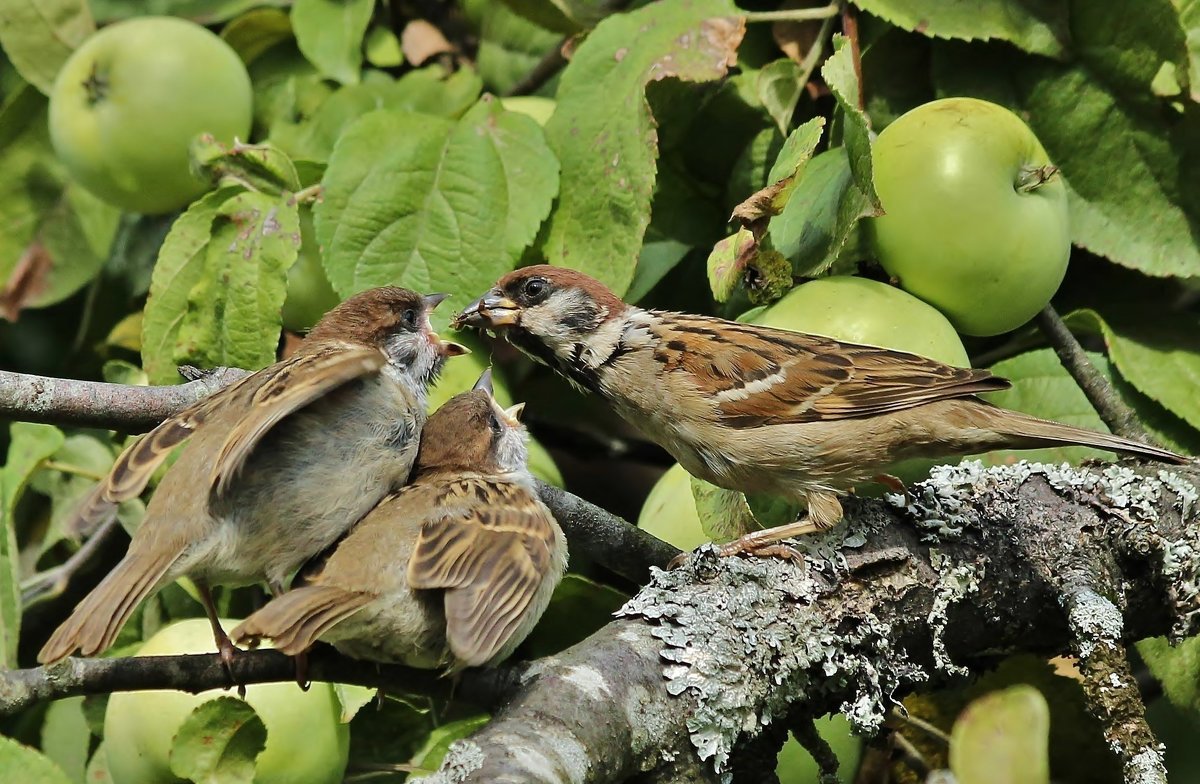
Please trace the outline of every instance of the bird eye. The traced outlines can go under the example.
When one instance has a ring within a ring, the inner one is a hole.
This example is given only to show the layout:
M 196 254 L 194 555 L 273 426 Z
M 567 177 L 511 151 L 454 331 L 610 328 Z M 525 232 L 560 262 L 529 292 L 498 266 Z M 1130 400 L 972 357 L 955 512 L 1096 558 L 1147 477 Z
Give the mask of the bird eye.
M 522 291 L 525 297 L 530 300 L 534 300 L 540 298 L 545 294 L 548 287 L 548 282 L 543 278 L 535 277 L 529 279 L 524 283 Z
M 401 321 L 404 326 L 410 328 L 414 328 L 416 325 L 417 315 L 415 310 L 411 308 L 404 310 L 401 316 Z

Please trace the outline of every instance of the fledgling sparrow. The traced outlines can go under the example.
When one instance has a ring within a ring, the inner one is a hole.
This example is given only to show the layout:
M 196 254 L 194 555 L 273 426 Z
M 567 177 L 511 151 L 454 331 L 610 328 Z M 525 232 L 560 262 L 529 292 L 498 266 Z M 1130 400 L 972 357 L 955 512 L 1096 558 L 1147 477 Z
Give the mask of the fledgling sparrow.
M 298 586 L 272 600 L 232 631 L 237 642 L 272 639 L 277 650 L 300 656 L 320 638 L 355 658 L 451 670 L 494 664 L 510 655 L 540 619 L 566 566 L 567 552 L 563 531 L 537 495 L 527 466 L 526 433 L 517 418 L 523 404 L 504 410 L 493 399 L 487 370 L 472 391 L 457 395 L 436 411 L 426 424 L 412 482 L 377 505 Z
M 163 422 L 120 455 L 110 473 L 77 511 L 80 529 L 115 513 L 118 504 L 141 494 L 155 469 L 184 441 L 189 441 L 156 489 L 124 559 L 80 603 L 39 652 L 39 662 L 52 663 L 78 650 L 87 657 L 107 649 L 139 603 L 162 586 L 184 575 L 198 587 L 226 666 L 235 650 L 220 626 L 210 595 L 210 585 L 246 585 L 264 580 L 275 594 L 282 592 L 286 578 L 311 557 L 327 547 L 393 489 L 403 484 L 411 471 L 425 419 L 425 391 L 447 357 L 466 352 L 460 345 L 440 340 L 430 327 L 428 315 L 447 295 L 423 296 L 403 288 L 381 287 L 355 295 L 326 314 L 291 357 L 252 374 Z
M 578 385 L 603 397 L 625 418 L 666 449 L 693 475 L 731 491 L 769 494 L 805 503 L 808 515 L 795 523 L 748 534 L 720 548 L 723 554 L 784 552 L 776 544 L 780 539 L 830 528 L 843 517 L 837 493 L 873 477 L 898 460 L 1076 443 L 1177 463 L 1187 460 L 1167 450 L 1006 410 L 984 402 L 976 394 L 1008 388 L 1010 383 L 986 370 L 954 367 L 908 353 L 698 315 L 646 310 L 624 303 L 598 281 L 571 269 L 540 265 L 513 271 L 453 319 L 453 327 L 475 326 L 500 332 L 510 343 Z

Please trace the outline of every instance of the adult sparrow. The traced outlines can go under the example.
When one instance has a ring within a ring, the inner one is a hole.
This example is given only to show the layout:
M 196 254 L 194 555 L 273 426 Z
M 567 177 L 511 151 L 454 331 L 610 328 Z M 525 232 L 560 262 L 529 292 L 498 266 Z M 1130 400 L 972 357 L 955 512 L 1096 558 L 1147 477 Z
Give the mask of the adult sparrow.
M 474 326 L 501 332 L 510 343 L 585 389 L 604 397 L 619 413 L 672 454 L 693 475 L 727 489 L 780 496 L 806 504 L 808 515 L 795 523 L 749 534 L 722 547 L 723 554 L 783 552 L 775 543 L 784 538 L 829 528 L 843 517 L 837 493 L 876 476 L 897 460 L 1059 444 L 1081 444 L 1172 462 L 1186 462 L 1185 458 L 1163 449 L 1002 409 L 978 399 L 977 394 L 1007 388 L 1010 383 L 986 370 L 954 367 L 908 353 L 704 316 L 646 310 L 625 303 L 596 280 L 573 270 L 542 265 L 515 270 L 454 318 L 453 327 Z
M 75 525 L 83 528 L 114 513 L 118 504 L 141 494 L 152 474 L 179 444 L 189 441 L 157 487 L 125 557 L 79 605 L 42 648 L 38 660 L 50 664 L 78 650 L 89 657 L 107 649 L 139 603 L 158 588 L 182 576 L 190 577 L 198 588 L 223 659 L 229 663 L 234 648 L 219 625 L 209 586 L 266 582 L 274 593 L 282 592 L 286 578 L 310 557 L 327 547 L 393 489 L 403 484 L 411 471 L 425 418 L 425 391 L 447 357 L 465 352 L 460 345 L 440 340 L 430 327 L 428 315 L 447 295 L 423 296 L 402 288 L 384 287 L 361 292 L 330 311 L 314 328 L 291 357 L 252 374 L 163 422 L 120 455 L 108 476 L 80 507 Z
M 565 569 L 567 554 L 564 533 L 537 495 L 526 462 L 526 433 L 517 418 L 523 404 L 504 410 L 492 398 L 489 369 L 471 391 L 457 395 L 436 411 L 426 424 L 412 482 L 377 505 L 298 586 L 271 601 L 233 630 L 234 639 L 246 643 L 269 637 L 282 652 L 299 656 L 321 638 L 352 657 L 454 671 L 466 667 L 493 664 L 507 657 L 528 634 L 545 609 Z

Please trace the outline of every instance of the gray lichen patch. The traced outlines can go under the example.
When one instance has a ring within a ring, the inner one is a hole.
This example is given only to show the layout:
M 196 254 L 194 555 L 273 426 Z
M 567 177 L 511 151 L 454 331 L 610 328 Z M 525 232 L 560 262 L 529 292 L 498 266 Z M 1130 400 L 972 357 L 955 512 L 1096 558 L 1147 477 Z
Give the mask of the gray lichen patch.
M 933 605 L 927 618 L 932 634 L 932 648 L 935 665 L 940 669 L 952 675 L 965 676 L 971 674 L 967 668 L 954 664 L 945 647 L 945 631 L 948 624 L 947 612 L 951 605 L 978 591 L 983 568 L 970 563 L 956 563 L 936 550 L 930 550 L 930 561 L 939 574 Z
M 1163 747 L 1155 749 L 1147 749 L 1133 757 L 1125 772 L 1125 781 L 1129 784 L 1159 784 L 1167 780 L 1167 773 L 1163 757 Z
M 827 618 L 812 605 L 830 583 L 816 568 L 777 559 L 718 558 L 711 547 L 705 547 L 682 567 L 669 572 L 655 571 L 652 581 L 618 613 L 625 617 L 639 617 L 656 625 L 651 634 L 662 643 L 666 689 L 674 696 L 685 695 L 696 703 L 688 720 L 688 734 L 701 759 L 712 761 L 716 771 L 726 776 L 730 752 L 741 734 L 756 735 L 764 726 L 782 718 L 796 700 L 814 700 L 832 692 L 854 695 L 841 703 L 841 710 L 863 731 L 877 730 L 890 703 L 890 695 L 901 685 L 925 677 L 902 653 L 891 648 L 892 628 L 867 612 L 857 617 Z
M 996 494 L 1012 495 L 1025 481 L 1034 476 L 1043 477 L 1052 488 L 1069 500 L 1088 504 L 1123 521 L 1154 521 L 1158 519 L 1163 491 L 1174 493 L 1177 507 L 1189 512 L 1198 496 L 1190 482 L 1166 470 L 1161 470 L 1154 476 L 1142 475 L 1125 466 L 1110 464 L 1101 469 L 1021 461 L 1013 464 L 987 467 L 978 460 L 966 460 L 956 465 L 939 466 L 932 469 L 929 478 L 913 487 L 908 497 L 893 495 L 886 496 L 889 503 L 905 510 L 926 533 L 926 542 L 955 537 L 965 529 L 978 523 L 978 508 L 980 500 Z
M 1063 598 L 1069 625 L 1077 645 L 1080 657 L 1085 660 L 1101 647 L 1112 650 L 1117 649 L 1123 636 L 1124 624 L 1121 612 L 1112 601 L 1090 589 L 1082 589 Z
M 451 744 L 444 759 L 440 770 L 432 775 L 419 779 L 426 784 L 457 784 L 466 780 L 468 776 L 483 767 L 485 760 L 484 751 L 470 739 L 456 741 Z

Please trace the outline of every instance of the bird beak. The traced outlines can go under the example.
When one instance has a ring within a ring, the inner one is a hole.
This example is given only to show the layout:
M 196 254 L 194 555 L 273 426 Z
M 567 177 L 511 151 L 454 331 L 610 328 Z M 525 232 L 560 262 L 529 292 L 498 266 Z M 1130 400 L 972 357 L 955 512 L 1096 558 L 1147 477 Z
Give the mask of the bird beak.
M 441 303 L 451 295 L 444 293 L 434 293 L 423 296 L 423 300 L 424 306 L 427 312 L 431 312 L 437 308 Z
M 521 312 L 521 306 L 494 289 L 482 297 L 476 300 L 455 316 L 451 323 L 453 328 L 473 327 L 494 328 L 512 326 L 519 323 Z
M 483 390 L 487 393 L 489 397 L 493 397 L 492 370 L 490 366 L 483 371 L 471 390 Z
M 521 423 L 521 418 L 526 404 L 523 402 L 514 405 L 507 409 L 503 410 L 502 417 L 507 425 L 511 427 L 518 427 Z
M 442 340 L 435 334 L 431 336 L 437 349 L 441 355 L 448 358 L 452 357 L 465 355 L 471 353 L 469 348 L 461 344 L 451 341 Z

